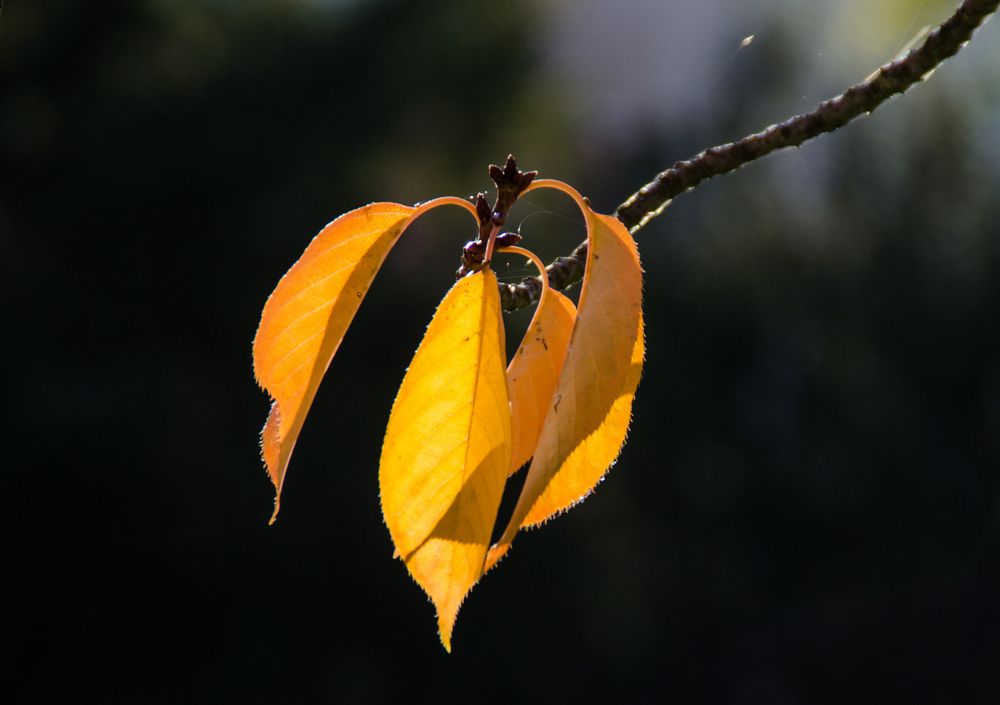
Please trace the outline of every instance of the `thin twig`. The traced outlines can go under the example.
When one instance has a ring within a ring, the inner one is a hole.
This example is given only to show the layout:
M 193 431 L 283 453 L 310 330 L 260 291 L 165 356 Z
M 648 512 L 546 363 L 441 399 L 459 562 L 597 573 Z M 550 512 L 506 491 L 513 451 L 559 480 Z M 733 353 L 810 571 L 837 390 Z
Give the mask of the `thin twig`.
M 616 216 L 634 233 L 663 211 L 672 199 L 710 178 L 727 173 L 779 149 L 796 146 L 819 135 L 836 130 L 857 117 L 870 113 L 892 96 L 903 92 L 926 76 L 941 63 L 958 52 L 987 17 L 997 10 L 1000 0 L 964 0 L 952 16 L 930 33 L 922 44 L 902 58 L 882 66 L 862 82 L 847 89 L 843 94 L 822 103 L 812 112 L 796 116 L 734 142 L 710 148 L 687 160 L 677 162 L 631 196 L 617 208 Z M 567 257 L 558 258 L 546 268 L 552 288 L 563 289 L 582 279 L 588 246 L 585 240 Z M 503 310 L 512 311 L 536 301 L 541 291 L 540 279 L 525 278 L 520 284 L 502 284 L 500 293 Z

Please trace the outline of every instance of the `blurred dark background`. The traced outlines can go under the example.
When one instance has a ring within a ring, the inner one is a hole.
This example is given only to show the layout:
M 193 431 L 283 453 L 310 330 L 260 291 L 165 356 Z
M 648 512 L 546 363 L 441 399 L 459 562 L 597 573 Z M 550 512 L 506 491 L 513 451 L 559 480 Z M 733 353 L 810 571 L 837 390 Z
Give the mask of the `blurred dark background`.
M 711 0 L 643 1 L 136 0 L 7 0 L 0 26 L 0 247 L 5 363 L 5 579 L 4 702 L 571 702 L 808 703 L 839 702 L 996 702 L 1000 692 L 1000 60 L 1000 25 L 994 21 L 928 81 L 861 122 L 791 152 L 775 155 L 684 196 L 637 236 L 646 269 L 647 363 L 629 443 L 596 495 L 566 516 L 519 540 L 510 557 L 475 589 L 459 617 L 452 656 L 438 645 L 432 607 L 392 554 L 376 495 L 382 429 L 403 371 L 471 233 L 462 214 L 432 215 L 392 253 L 330 370 L 296 449 L 277 526 L 267 527 L 273 492 L 258 458 L 257 435 L 269 405 L 251 377 L 250 344 L 265 297 L 318 229 L 338 214 L 374 199 L 406 202 L 487 189 L 486 165 L 515 152 L 522 166 L 573 183 L 606 213 L 668 163 L 813 107 L 891 58 L 922 28 L 949 15 L 954 1 Z M 527 244 L 549 258 L 568 251 L 585 233 L 566 198 L 531 195 L 516 216 Z M 500 276 L 514 281 L 528 272 L 512 261 Z

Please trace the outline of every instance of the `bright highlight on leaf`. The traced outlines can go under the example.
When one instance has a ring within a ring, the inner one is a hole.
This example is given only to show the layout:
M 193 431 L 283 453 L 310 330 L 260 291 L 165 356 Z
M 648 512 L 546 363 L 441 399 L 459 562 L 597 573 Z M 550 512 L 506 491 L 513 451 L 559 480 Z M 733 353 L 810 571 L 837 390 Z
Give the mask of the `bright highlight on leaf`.
M 441 642 L 448 651 L 457 614 L 468 592 L 508 549 L 520 528 L 539 524 L 574 505 L 590 493 L 619 454 L 630 422 L 632 402 L 643 364 L 642 273 L 634 241 L 616 218 L 595 213 L 576 191 L 558 180 L 533 181 L 536 172 L 520 172 L 511 156 L 504 167 L 489 167 L 499 195 L 491 208 L 481 193 L 473 204 L 457 198 L 440 198 L 417 207 L 378 202 L 340 216 L 315 237 L 266 302 L 253 347 L 255 374 L 274 402 L 261 436 L 263 458 L 276 491 L 273 524 L 291 453 L 320 382 L 379 267 L 406 227 L 423 212 L 443 204 L 459 205 L 473 214 L 478 224 L 478 236 L 463 247 L 458 280 L 442 300 L 407 371 L 392 408 L 382 448 L 379 477 L 382 512 L 397 554 L 436 607 Z M 515 246 L 521 236 L 500 231 L 511 206 L 522 193 L 542 187 L 560 190 L 574 198 L 587 222 L 589 248 L 579 307 L 545 283 L 545 267 L 533 253 Z M 497 279 L 490 267 L 495 252 L 522 254 L 532 260 L 544 276 L 539 305 L 513 358 L 506 365 L 505 338 Z M 497 546 L 489 547 L 506 477 L 531 460 L 515 510 Z
M 397 550 L 411 574 L 436 604 L 441 641 L 449 651 L 452 628 L 462 600 L 483 573 L 483 567 L 510 462 L 511 439 L 509 402 L 505 372 L 504 335 L 496 276 L 486 269 L 459 280 L 440 304 L 406 374 L 391 412 L 382 451 L 379 477 L 383 514 Z

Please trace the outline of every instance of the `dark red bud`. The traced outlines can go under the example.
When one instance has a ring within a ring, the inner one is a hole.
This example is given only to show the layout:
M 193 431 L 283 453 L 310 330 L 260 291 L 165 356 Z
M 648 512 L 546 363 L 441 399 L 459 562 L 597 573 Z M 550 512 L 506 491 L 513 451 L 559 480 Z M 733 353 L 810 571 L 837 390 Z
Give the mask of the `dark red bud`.
M 481 224 L 491 218 L 492 211 L 486 199 L 485 194 L 479 193 L 476 198 L 475 208 Z
M 522 236 L 515 232 L 505 232 L 497 235 L 495 242 L 496 246 L 502 248 L 516 245 L 522 240 Z
M 485 244 L 477 239 L 466 243 L 463 247 L 463 255 L 466 261 L 475 262 L 482 262 L 485 252 Z

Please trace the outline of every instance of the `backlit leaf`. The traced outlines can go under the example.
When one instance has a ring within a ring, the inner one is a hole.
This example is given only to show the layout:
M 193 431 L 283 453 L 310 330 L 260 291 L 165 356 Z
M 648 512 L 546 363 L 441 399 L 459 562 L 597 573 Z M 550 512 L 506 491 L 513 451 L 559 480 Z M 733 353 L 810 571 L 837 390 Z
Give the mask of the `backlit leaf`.
M 409 367 L 392 408 L 382 450 L 379 479 L 383 514 L 397 552 L 414 578 L 436 605 L 441 642 L 450 651 L 451 632 L 462 600 L 481 576 L 510 461 L 511 435 L 509 400 L 505 370 L 504 334 L 496 277 L 488 268 L 458 280 L 440 304 Z
M 579 502 L 593 489 L 616 458 L 627 435 L 633 397 L 640 376 L 644 350 L 641 313 L 642 293 L 642 272 L 634 241 L 623 225 L 613 217 L 594 213 L 574 189 L 558 181 L 538 180 L 530 188 L 555 187 L 575 198 L 587 221 L 589 245 L 588 256 L 577 316 L 563 368 L 521 493 L 509 523 L 497 545 L 491 549 L 486 566 L 491 566 L 506 552 L 519 528 L 536 525 Z
M 624 443 L 631 420 L 631 407 L 641 374 L 645 354 L 643 320 L 640 314 L 638 329 L 625 381 L 606 416 L 596 431 L 587 436 L 574 448 L 557 472 L 546 484 L 544 490 L 522 522 L 522 526 L 527 527 L 539 525 L 556 514 L 570 508 L 588 495 L 598 483 L 617 457 Z
M 510 390 L 513 440 L 510 471 L 514 472 L 527 462 L 533 454 L 563 365 L 576 314 L 575 306 L 566 296 L 549 288 L 547 283 L 543 288 L 538 305 L 520 345 L 508 365 L 507 375 Z M 546 270 L 536 256 L 520 248 L 510 248 L 506 251 L 522 253 L 533 260 L 544 276 Z
M 279 510 L 281 490 L 292 451 L 320 382 L 378 269 L 404 229 L 418 216 L 430 209 L 445 204 L 458 205 L 476 215 L 470 204 L 458 198 L 440 198 L 415 207 L 392 203 L 374 203 L 344 214 L 325 227 L 310 243 L 300 258 L 282 278 L 266 302 L 253 346 L 254 369 L 257 380 L 274 400 L 261 436 L 263 459 L 276 491 L 273 522 Z

